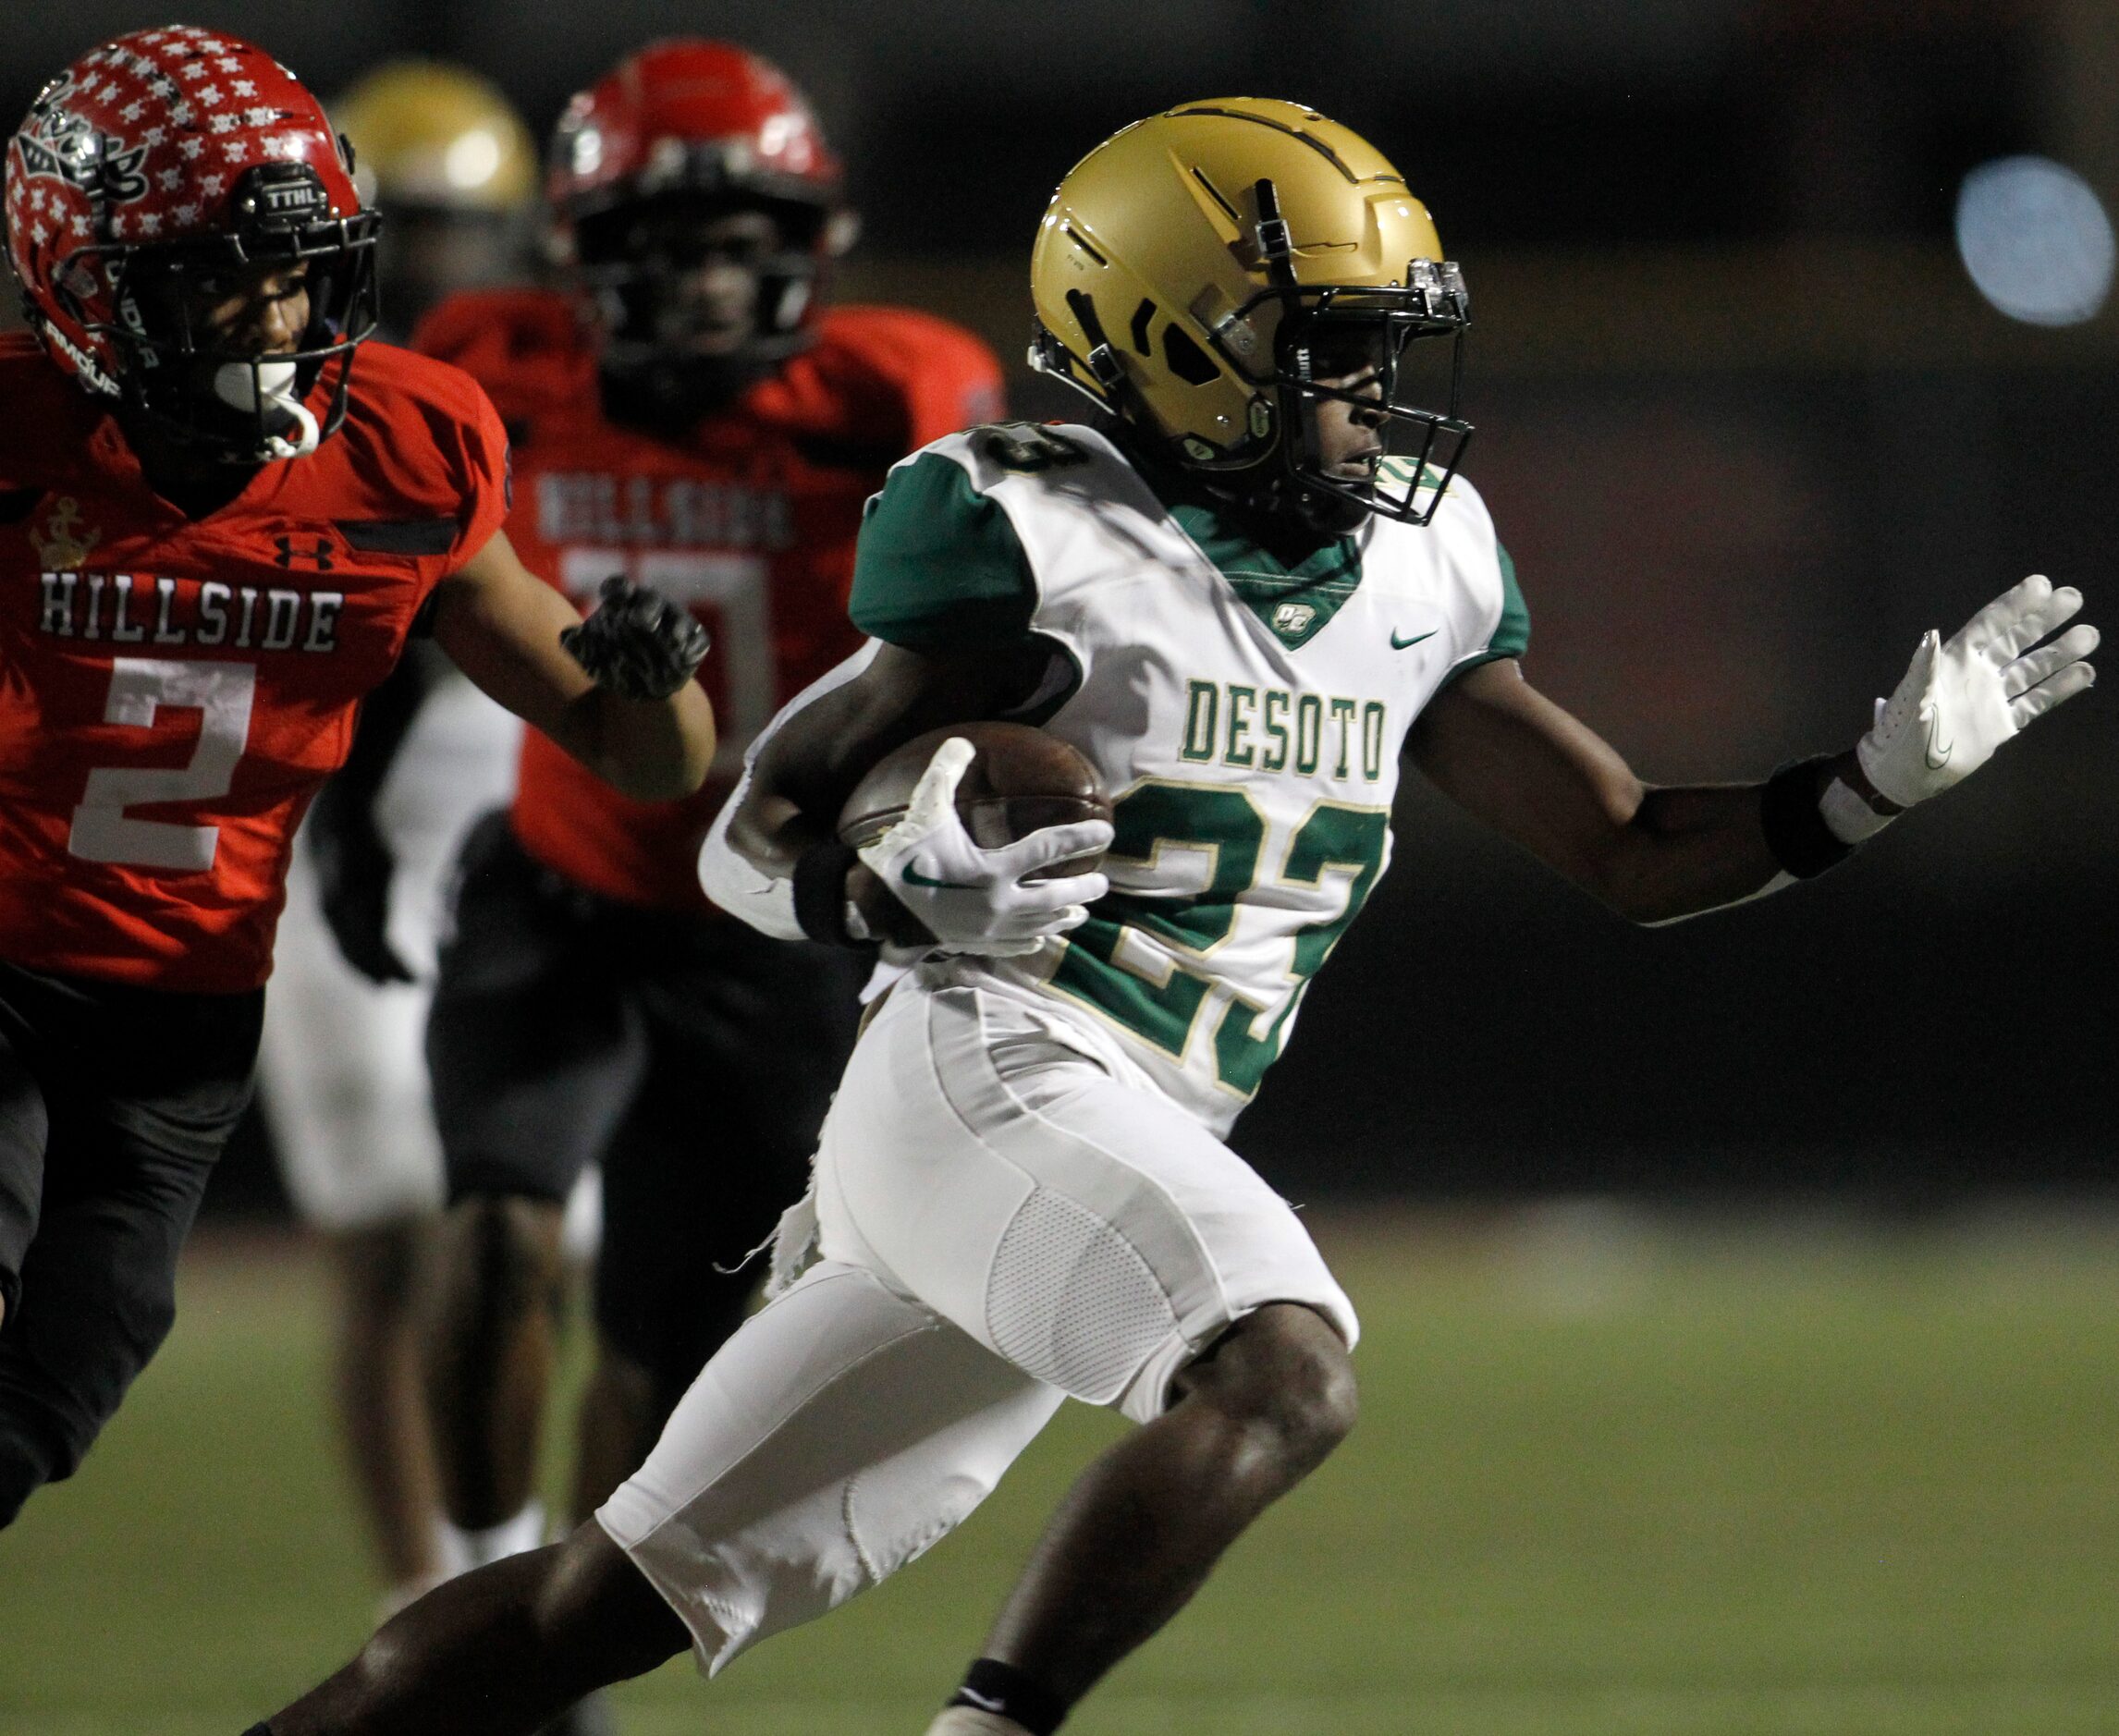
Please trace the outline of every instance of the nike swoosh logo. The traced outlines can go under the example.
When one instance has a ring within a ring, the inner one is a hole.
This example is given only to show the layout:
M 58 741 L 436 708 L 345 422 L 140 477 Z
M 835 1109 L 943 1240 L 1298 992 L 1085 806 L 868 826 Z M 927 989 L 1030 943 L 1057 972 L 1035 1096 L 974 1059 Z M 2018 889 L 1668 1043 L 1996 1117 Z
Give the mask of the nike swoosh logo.
M 998 1715 L 1004 1714 L 1006 1710 L 1006 1702 L 1000 1699 L 989 1697 L 966 1686 L 958 1689 L 958 1697 L 977 1707 Z
M 1434 636 L 1439 630 L 1431 630 L 1427 632 L 1406 639 L 1400 638 L 1397 630 L 1393 629 L 1390 634 L 1390 643 L 1393 649 L 1406 649 Z
M 901 871 L 901 879 L 906 884 L 916 886 L 939 889 L 978 890 L 975 886 L 966 883 L 958 883 L 928 877 L 918 872 L 909 862 Z
M 1930 769 L 1940 770 L 1947 767 L 1954 752 L 1954 742 L 1939 745 L 1940 715 L 1930 718 L 1928 741 L 1925 750 L 1926 763 Z

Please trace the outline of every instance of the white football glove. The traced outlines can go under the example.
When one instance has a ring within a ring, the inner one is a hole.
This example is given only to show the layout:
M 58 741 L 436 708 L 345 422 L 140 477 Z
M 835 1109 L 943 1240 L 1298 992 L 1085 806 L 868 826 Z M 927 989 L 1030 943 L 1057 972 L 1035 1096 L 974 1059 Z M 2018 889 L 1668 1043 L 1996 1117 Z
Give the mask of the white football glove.
M 1087 919 L 1086 906 L 1107 895 L 1109 881 L 1100 871 L 1036 881 L 1026 877 L 1051 865 L 1107 849 L 1114 835 L 1109 822 L 1094 820 L 1042 828 L 998 850 L 983 850 L 968 834 L 955 806 L 957 786 L 976 754 L 971 741 L 954 736 L 943 743 L 918 781 L 903 816 L 873 843 L 858 851 L 861 860 L 936 938 L 937 950 L 1011 957 L 1034 951 L 1045 938 L 1070 931 Z
M 2028 649 L 2080 611 L 2083 596 L 2072 587 L 2054 588 L 2044 576 L 2031 576 L 1979 612 L 1946 643 L 1931 630 L 1923 639 L 1904 679 L 1889 699 L 1877 701 L 1874 726 L 1856 747 L 1860 767 L 1877 792 L 1900 807 L 1909 807 L 1954 785 L 1986 762 L 1998 747 L 2039 716 L 2094 684 L 2095 671 L 2084 659 L 2100 644 L 2099 631 L 2088 624 L 2077 625 L 2039 651 Z

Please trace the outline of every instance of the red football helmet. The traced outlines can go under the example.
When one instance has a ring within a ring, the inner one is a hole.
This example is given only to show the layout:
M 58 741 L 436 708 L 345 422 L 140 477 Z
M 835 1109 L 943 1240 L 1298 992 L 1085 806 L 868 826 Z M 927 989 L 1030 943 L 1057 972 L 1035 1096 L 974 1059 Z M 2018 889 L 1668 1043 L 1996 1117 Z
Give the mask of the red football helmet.
M 656 311 L 670 263 L 643 252 L 631 220 L 647 207 L 683 202 L 699 210 L 763 208 L 775 217 L 787 246 L 778 256 L 755 263 L 759 282 L 755 330 L 734 361 L 753 376 L 807 343 L 823 264 L 851 243 L 856 221 L 841 201 L 841 170 L 801 91 L 772 63 L 728 43 L 676 37 L 651 44 L 628 56 L 570 103 L 555 131 L 546 188 L 556 254 L 596 303 L 606 339 L 604 364 L 611 373 L 649 372 L 673 365 Z
M 344 420 L 354 348 L 373 331 L 374 214 L 361 211 L 344 149 L 315 99 L 267 53 L 221 32 L 174 25 L 124 35 L 91 51 L 43 88 L 6 149 L 5 210 L 7 245 L 29 321 L 53 359 L 89 389 L 232 461 L 252 463 L 306 453 Z M 187 309 L 216 275 L 266 261 L 308 261 L 309 325 L 292 354 L 228 351 L 192 329 Z M 327 366 L 336 375 L 322 418 L 306 402 Z

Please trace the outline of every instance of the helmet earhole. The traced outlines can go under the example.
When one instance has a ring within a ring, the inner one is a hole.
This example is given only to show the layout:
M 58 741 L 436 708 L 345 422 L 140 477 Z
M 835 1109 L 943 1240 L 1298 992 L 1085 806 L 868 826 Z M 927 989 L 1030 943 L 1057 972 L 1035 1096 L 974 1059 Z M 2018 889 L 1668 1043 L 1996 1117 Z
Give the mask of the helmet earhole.
M 1173 323 L 1165 328 L 1163 338 L 1164 359 L 1170 371 L 1181 380 L 1194 386 L 1207 385 L 1220 376 L 1213 359 L 1184 331 Z

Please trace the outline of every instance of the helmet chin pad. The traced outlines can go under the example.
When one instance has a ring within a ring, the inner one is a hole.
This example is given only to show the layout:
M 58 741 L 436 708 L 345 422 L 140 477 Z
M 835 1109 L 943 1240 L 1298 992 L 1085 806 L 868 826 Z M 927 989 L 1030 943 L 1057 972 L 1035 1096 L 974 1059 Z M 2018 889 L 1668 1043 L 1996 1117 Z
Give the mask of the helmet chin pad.
M 258 447 L 275 459 L 300 457 L 315 450 L 322 437 L 320 423 L 300 396 L 300 370 L 295 362 L 285 360 L 224 363 L 214 373 L 214 397 L 245 415 L 246 422 L 260 431 Z
M 321 443 L 322 432 L 317 418 L 300 399 L 299 366 L 291 360 L 274 359 L 220 364 L 213 377 L 214 397 L 243 416 L 246 425 L 257 431 L 257 448 L 271 458 L 281 459 L 308 455 Z
M 296 385 L 297 365 L 289 360 L 264 360 L 253 363 L 227 362 L 216 369 L 214 377 L 214 396 L 236 410 L 252 411 L 261 409 L 283 410 Z

